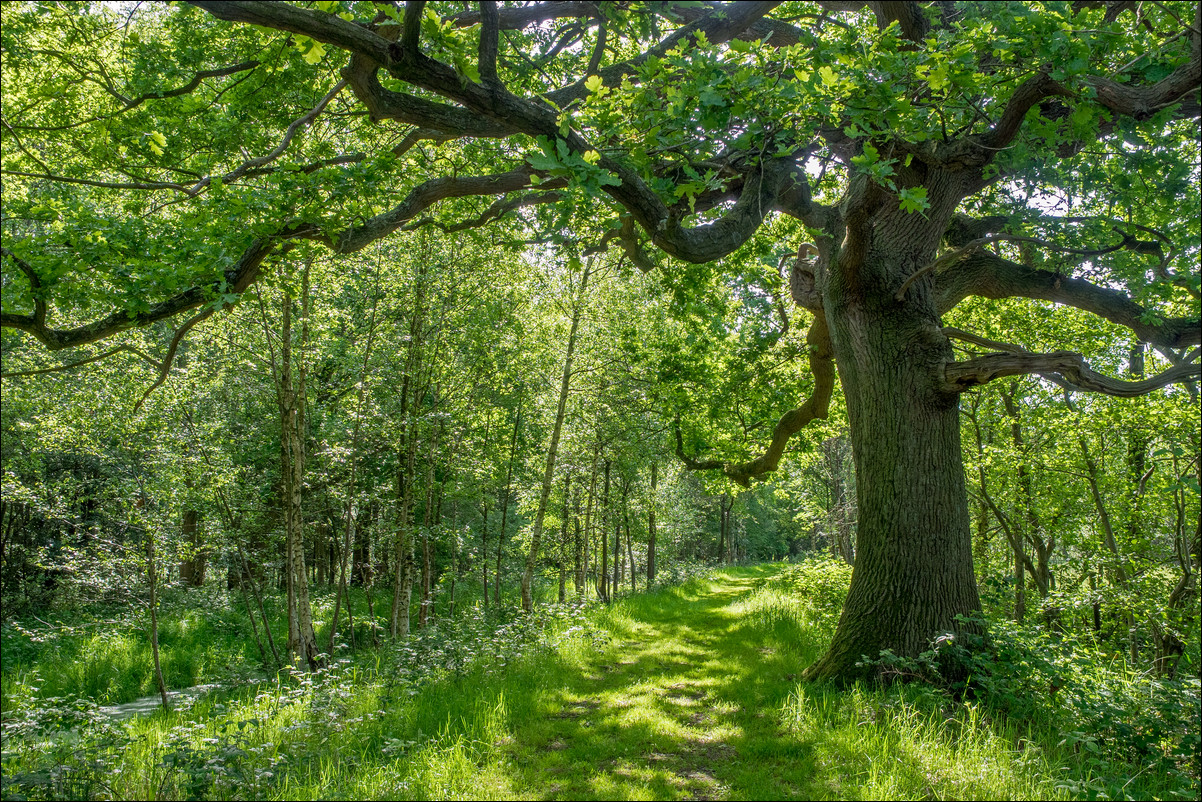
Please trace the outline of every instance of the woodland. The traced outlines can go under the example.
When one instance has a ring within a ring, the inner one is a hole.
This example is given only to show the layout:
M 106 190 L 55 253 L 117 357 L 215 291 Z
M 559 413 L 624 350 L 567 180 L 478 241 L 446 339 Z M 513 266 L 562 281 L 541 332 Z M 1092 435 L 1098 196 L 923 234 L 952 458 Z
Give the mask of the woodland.
M 582 798 L 1199 798 L 1202 739 L 1199 611 L 1202 336 L 1202 11 L 1196 2 L 458 2 L 196 2 L 7 2 L 0 6 L 0 359 L 0 683 L 3 799 Z

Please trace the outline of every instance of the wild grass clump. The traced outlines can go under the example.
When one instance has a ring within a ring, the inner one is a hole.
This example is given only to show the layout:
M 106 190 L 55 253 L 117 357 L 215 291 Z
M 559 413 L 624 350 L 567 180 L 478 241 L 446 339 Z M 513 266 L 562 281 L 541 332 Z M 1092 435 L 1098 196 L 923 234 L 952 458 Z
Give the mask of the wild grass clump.
M 975 630 L 988 626 L 989 640 L 969 636 L 964 644 L 954 644 L 949 655 L 967 670 L 963 691 L 1011 718 L 1042 721 L 1062 734 L 1061 744 L 1072 749 L 1097 776 L 1088 783 L 1073 786 L 1072 792 L 1120 798 L 1129 792 L 1125 786 L 1103 780 L 1113 766 L 1125 764 L 1155 783 L 1145 791 L 1161 798 L 1195 797 L 1199 786 L 1202 737 L 1202 695 L 1198 678 L 1167 679 L 1131 666 L 1124 655 L 1109 653 L 1090 637 L 1004 620 L 984 622 L 969 622 Z
M 77 696 L 104 705 L 122 704 L 157 692 L 152 672 L 146 669 L 152 663 L 148 613 L 145 608 L 101 608 L 79 611 L 65 621 L 24 623 L 10 621 L 0 626 L 0 701 L 7 712 L 23 705 L 26 699 Z M 230 606 L 226 595 L 216 588 L 167 591 L 160 609 L 159 642 L 164 679 L 169 688 L 185 688 L 204 683 L 237 681 L 258 669 L 259 657 L 252 641 L 245 636 L 251 627 L 243 612 Z
M 799 563 L 782 566 L 777 573 L 766 578 L 756 589 L 756 594 L 775 600 L 776 609 L 782 612 L 795 609 L 804 617 L 804 627 L 814 629 L 828 637 L 834 633 L 850 585 L 852 567 L 843 561 L 833 557 L 824 556 L 808 558 Z
M 783 728 L 811 749 L 830 796 L 875 799 L 938 798 L 1065 798 L 1067 792 L 1057 786 L 1067 767 L 1045 749 L 1028 728 L 988 717 L 978 705 L 955 703 L 931 688 L 913 684 L 886 689 L 857 686 L 849 689 L 799 684 L 780 709 Z
M 1133 669 L 1123 656 L 1109 653 L 1090 638 L 1005 620 L 992 621 L 966 618 L 962 634 L 941 638 L 916 658 L 902 658 L 885 651 L 869 663 L 884 686 L 902 681 L 926 688 L 955 704 L 976 707 L 1004 722 L 1037 722 L 1042 732 L 1081 769 L 1061 778 L 1055 786 L 1071 795 L 1093 798 L 1196 798 L 1199 785 L 1202 720 L 1200 684 L 1196 677 L 1174 680 L 1155 677 L 1150 671 Z

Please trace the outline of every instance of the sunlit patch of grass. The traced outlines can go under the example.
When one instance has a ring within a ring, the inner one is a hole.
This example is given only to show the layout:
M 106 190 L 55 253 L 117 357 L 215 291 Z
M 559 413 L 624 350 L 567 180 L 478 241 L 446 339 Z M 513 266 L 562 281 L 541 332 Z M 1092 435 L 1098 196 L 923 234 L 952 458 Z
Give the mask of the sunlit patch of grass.
M 1031 730 L 1011 723 L 988 721 L 975 705 L 952 703 L 919 687 L 897 686 L 887 690 L 870 690 L 860 687 L 844 690 L 798 684 L 779 710 L 783 728 L 809 753 L 817 768 L 816 781 L 826 790 L 824 796 L 868 798 L 1066 798 L 1070 795 L 1058 785 L 1064 772 L 1070 769 L 1038 743 Z

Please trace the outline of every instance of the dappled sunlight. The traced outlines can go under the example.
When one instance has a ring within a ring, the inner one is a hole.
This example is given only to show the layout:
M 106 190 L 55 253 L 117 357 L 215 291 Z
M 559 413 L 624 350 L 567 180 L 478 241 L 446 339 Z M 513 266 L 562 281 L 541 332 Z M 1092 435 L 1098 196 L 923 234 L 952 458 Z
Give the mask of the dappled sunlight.
M 1051 785 L 1058 767 L 1034 748 L 1017 762 L 1011 759 L 1016 733 L 956 706 L 931 691 L 843 689 L 799 683 L 799 672 L 824 646 L 799 605 L 762 581 L 778 572 L 772 565 L 718 572 L 713 580 L 626 598 L 599 615 L 630 635 L 616 638 L 601 650 L 579 650 L 553 674 L 554 682 L 533 692 L 531 704 L 540 715 L 510 722 L 512 729 L 481 767 L 479 781 L 495 790 L 498 772 L 508 796 L 546 799 L 901 798 L 916 797 L 1065 796 Z
M 800 671 L 825 648 L 829 610 L 844 584 L 840 568 L 795 566 L 726 569 L 711 579 L 635 595 L 586 611 L 541 607 L 520 626 L 504 626 L 506 648 L 477 650 L 475 659 L 457 662 L 458 649 L 433 632 L 411 638 L 408 649 L 375 660 L 375 669 L 345 658 L 316 673 L 216 690 L 195 699 L 179 695 L 177 708 L 119 721 L 102 710 L 83 736 L 109 739 L 123 793 L 140 799 L 178 795 L 224 798 L 736 799 L 1075 798 L 1094 786 L 1086 753 L 1028 722 L 922 684 L 848 687 L 800 682 Z M 790 586 L 803 577 L 809 597 Z M 414 671 L 413 662 L 435 664 L 429 671 Z M 45 748 L 75 748 L 65 741 Z

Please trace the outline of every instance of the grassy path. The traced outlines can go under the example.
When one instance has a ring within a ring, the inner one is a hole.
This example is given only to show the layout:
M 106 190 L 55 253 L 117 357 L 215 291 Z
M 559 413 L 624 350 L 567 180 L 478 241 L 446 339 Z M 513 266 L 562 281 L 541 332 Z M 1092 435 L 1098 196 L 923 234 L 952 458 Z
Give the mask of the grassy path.
M 608 648 L 585 659 L 579 672 L 565 672 L 563 686 L 545 694 L 546 715 L 518 723 L 506 750 L 511 794 L 533 798 L 653 798 L 657 799 L 806 798 L 817 791 L 823 795 L 838 794 L 836 788 L 814 789 L 814 767 L 795 742 L 784 738 L 776 712 L 797 682 L 798 654 L 786 655 L 770 647 L 742 619 L 741 601 L 771 568 L 728 571 L 720 583 L 692 583 L 691 588 L 635 597 L 616 606 L 608 618 L 615 638 Z

